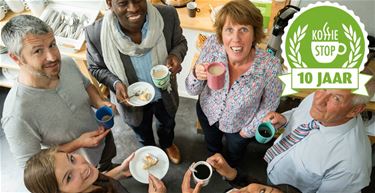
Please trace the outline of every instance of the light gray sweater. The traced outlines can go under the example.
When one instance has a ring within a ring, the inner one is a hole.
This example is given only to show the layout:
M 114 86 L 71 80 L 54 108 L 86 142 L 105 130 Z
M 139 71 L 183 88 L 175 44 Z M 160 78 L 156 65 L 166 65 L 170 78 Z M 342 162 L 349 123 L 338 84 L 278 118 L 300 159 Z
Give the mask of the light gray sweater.
M 4 106 L 3 114 L 1 122 L 12 153 L 15 157 L 18 164 L 23 168 L 27 160 L 33 155 L 40 151 L 43 146 L 49 146 L 63 144 L 71 141 L 79 137 L 82 133 L 95 130 L 98 128 L 94 113 L 91 108 L 88 94 L 85 88 L 89 85 L 89 80 L 84 77 L 76 66 L 73 60 L 65 57 L 62 61 L 59 85 L 54 89 L 41 89 L 29 87 L 17 82 L 7 95 Z M 97 148 L 82 148 L 77 151 L 81 154 L 94 165 L 98 164 L 104 147 L 103 140 Z

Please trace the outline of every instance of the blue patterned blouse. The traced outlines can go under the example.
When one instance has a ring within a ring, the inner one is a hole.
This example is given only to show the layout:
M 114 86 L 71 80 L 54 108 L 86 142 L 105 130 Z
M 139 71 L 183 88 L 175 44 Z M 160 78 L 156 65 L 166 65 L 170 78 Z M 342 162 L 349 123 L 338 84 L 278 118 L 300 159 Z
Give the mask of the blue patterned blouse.
M 281 72 L 281 65 L 278 59 L 263 50 L 257 49 L 255 59 L 250 68 L 235 81 L 230 88 L 229 79 L 228 61 L 224 46 L 218 43 L 215 35 L 211 35 L 206 41 L 199 58 L 195 64 L 217 62 L 221 62 L 226 65 L 227 69 L 225 79 L 225 84 L 223 89 L 216 91 L 212 90 L 207 86 L 206 81 L 198 80 L 191 71 L 185 81 L 187 92 L 192 95 L 200 95 L 200 104 L 204 113 L 207 116 L 210 126 L 219 121 L 219 129 L 224 132 L 229 133 L 235 133 L 244 130 L 247 137 L 253 137 L 255 134 L 255 130 L 262 121 L 262 119 L 269 111 L 275 111 L 279 104 L 279 101 L 282 90 L 282 83 L 277 77 Z

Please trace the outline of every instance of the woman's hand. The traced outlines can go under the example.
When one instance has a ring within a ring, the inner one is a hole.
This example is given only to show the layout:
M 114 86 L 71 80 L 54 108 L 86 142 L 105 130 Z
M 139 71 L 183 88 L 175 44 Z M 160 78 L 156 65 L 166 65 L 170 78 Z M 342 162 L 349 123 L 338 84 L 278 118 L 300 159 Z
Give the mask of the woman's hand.
M 198 182 L 198 184 L 196 185 L 194 189 L 192 189 L 190 185 L 191 177 L 192 173 L 190 169 L 188 169 L 185 173 L 181 187 L 182 193 L 200 193 L 200 191 L 203 185 L 203 183 L 202 181 Z
M 110 129 L 105 130 L 103 126 L 99 126 L 97 130 L 95 131 L 93 131 L 82 133 L 78 139 L 76 139 L 79 145 L 79 148 L 88 148 L 95 147 L 100 144 L 100 143 L 106 136 L 110 131 Z
M 121 174 L 119 175 L 126 177 L 132 176 L 131 175 L 129 168 L 130 161 L 134 158 L 135 154 L 134 151 L 132 154 L 125 159 L 119 167 L 120 167 L 121 171 L 120 170 Z
M 196 64 L 194 69 L 194 73 L 195 77 L 199 80 L 207 80 L 207 72 L 205 68 L 205 65 L 207 64 Z
M 270 121 L 276 129 L 278 129 L 282 126 L 286 124 L 287 120 L 284 116 L 278 113 L 274 112 L 269 112 L 263 119 L 264 122 Z
M 131 176 L 131 174 L 129 168 L 130 161 L 134 158 L 135 153 L 134 152 L 123 161 L 121 165 L 114 168 L 106 173 L 104 174 L 111 177 L 117 180 L 122 179 L 122 178 Z
M 106 136 L 110 131 L 110 129 L 106 130 L 105 130 L 103 126 L 99 126 L 97 130 L 93 131 L 86 132 L 81 134 L 80 137 L 79 137 L 72 141 L 64 144 L 60 144 L 58 147 L 60 151 L 66 152 L 68 153 L 73 152 L 80 148 L 88 148 L 95 147 L 100 144 L 100 143 Z
M 206 160 L 210 165 L 216 169 L 216 170 L 220 175 L 225 177 L 228 181 L 234 180 L 237 175 L 237 170 L 229 166 L 229 165 L 221 154 L 217 153 L 210 157 Z
M 247 135 L 247 133 L 243 130 L 242 129 L 239 133 L 239 135 L 243 138 L 248 138 Z
M 148 193 L 166 193 L 167 191 L 167 190 L 163 182 L 151 174 L 149 174 L 148 180 L 149 182 Z

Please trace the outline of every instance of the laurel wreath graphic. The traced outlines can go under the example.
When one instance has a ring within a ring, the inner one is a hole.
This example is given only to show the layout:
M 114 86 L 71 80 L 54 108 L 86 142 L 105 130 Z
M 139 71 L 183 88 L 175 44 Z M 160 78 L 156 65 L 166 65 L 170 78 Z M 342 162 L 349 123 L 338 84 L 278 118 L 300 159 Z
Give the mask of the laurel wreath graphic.
M 363 54 L 359 53 L 360 49 L 360 44 L 361 40 L 357 35 L 356 30 L 355 32 L 350 24 L 349 28 L 344 24 L 342 24 L 342 28 L 343 26 L 345 36 L 350 40 L 350 46 L 351 50 L 349 56 L 348 61 L 345 62 L 342 66 L 342 68 L 353 68 L 357 63 L 359 59 L 362 55 Z
M 290 45 L 289 50 L 290 48 L 290 54 L 288 54 L 288 55 L 291 60 L 293 65 L 298 68 L 307 68 L 307 67 L 306 63 L 302 61 L 302 59 L 301 55 L 299 51 L 300 47 L 300 42 L 304 37 L 306 35 L 306 31 L 308 27 L 308 25 L 305 25 L 301 31 L 301 26 L 298 26 L 297 31 L 293 34 L 293 38 L 290 38 L 289 41 Z

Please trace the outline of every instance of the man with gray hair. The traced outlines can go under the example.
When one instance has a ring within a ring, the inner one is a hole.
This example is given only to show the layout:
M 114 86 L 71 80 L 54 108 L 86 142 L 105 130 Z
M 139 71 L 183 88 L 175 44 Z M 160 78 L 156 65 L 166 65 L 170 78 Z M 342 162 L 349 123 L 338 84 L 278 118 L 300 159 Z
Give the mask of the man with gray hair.
M 350 193 L 359 192 L 369 184 L 371 171 L 371 146 L 360 113 L 365 110 L 366 104 L 374 94 L 375 90 L 375 81 L 371 80 L 366 85 L 369 96 L 354 95 L 350 90 L 318 90 L 304 99 L 298 107 L 282 114 L 271 112 L 265 117 L 264 121 L 271 121 L 275 128 L 279 128 L 285 125 L 285 131 L 282 135 L 278 137 L 273 146 L 267 150 L 264 159 L 268 162 L 267 173 L 269 180 L 271 184 L 288 184 L 294 186 L 304 193 L 321 192 L 341 192 Z
M 1 37 L 8 50 L 9 55 L 20 67 L 19 76 L 6 98 L 1 122 L 12 153 L 13 153 L 18 163 L 22 168 L 30 157 L 40 151 L 42 146 L 57 146 L 61 151 L 68 152 L 76 151 L 84 156 L 94 165 L 98 165 L 100 170 L 108 170 L 112 165 L 111 159 L 116 155 L 116 151 L 112 134 L 98 125 L 92 107 L 97 108 L 104 105 L 114 107 L 112 103 L 102 99 L 94 86 L 82 74 L 70 58 L 61 58 L 52 29 L 41 20 L 33 16 L 21 15 L 13 18 L 2 27 Z

